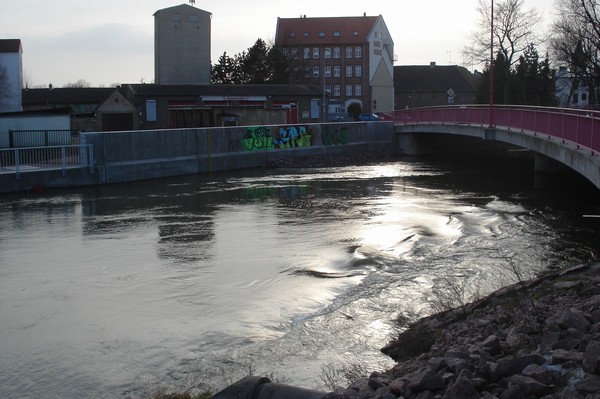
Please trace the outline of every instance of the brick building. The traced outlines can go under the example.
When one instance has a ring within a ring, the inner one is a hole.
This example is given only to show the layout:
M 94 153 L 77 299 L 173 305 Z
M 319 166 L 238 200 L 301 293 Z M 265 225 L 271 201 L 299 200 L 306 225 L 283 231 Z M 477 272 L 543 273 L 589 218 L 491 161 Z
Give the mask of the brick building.
M 345 111 L 351 103 L 359 103 L 363 112 L 374 112 L 394 109 L 394 94 L 393 71 L 394 54 L 393 41 L 382 16 L 364 16 L 358 17 L 278 18 L 275 39 L 275 43 L 290 60 L 290 78 L 293 83 L 318 85 L 322 91 L 320 98 L 313 99 L 313 107 L 320 107 L 324 114 Z

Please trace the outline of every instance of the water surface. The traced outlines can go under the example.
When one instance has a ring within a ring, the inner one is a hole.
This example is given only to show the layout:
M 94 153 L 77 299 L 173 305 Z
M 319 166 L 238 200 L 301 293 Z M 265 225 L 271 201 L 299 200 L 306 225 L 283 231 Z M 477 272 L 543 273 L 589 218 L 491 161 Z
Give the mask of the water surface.
M 367 165 L 329 168 L 260 170 L 174 178 L 126 184 L 0 197 L 0 396 L 4 398 L 139 397 L 160 387 L 186 388 L 207 384 L 216 390 L 250 373 L 268 375 L 286 383 L 324 390 L 323 369 L 329 366 L 359 365 L 364 370 L 388 369 L 393 363 L 378 351 L 404 326 L 396 319 L 411 320 L 431 312 L 445 285 L 458 284 L 464 291 L 464 298 L 484 294 L 514 280 L 515 267 L 525 276 L 597 259 L 599 220 L 581 217 L 585 214 L 600 214 L 597 190 L 578 177 L 553 178 L 550 186 L 534 176 L 527 160 L 487 157 L 482 159 L 411 159 Z

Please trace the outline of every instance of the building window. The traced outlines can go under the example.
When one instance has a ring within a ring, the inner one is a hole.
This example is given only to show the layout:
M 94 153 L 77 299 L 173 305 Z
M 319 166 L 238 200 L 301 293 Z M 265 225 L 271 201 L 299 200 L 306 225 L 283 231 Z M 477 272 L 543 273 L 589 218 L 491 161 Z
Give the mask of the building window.
M 341 33 L 340 35 L 340 31 L 334 31 L 333 34 L 334 37 L 340 37 Z
M 362 75 L 362 66 L 360 65 L 355 65 L 355 76 L 357 77 L 361 77 Z
M 146 121 L 150 121 L 150 122 L 158 120 L 157 119 L 156 104 L 156 100 L 147 100 L 146 103 Z
M 362 48 L 360 47 L 356 47 L 354 51 L 355 55 L 354 54 L 355 58 L 361 58 L 362 56 Z
M 353 67 L 351 65 L 347 65 L 345 69 L 346 69 L 345 72 L 345 76 L 348 77 L 352 77 L 352 73 Z
M 313 77 L 319 77 L 319 66 L 313 66 Z
M 340 95 L 340 85 L 334 85 L 333 96 L 339 97 Z
M 320 54 L 319 48 L 313 48 L 313 58 L 319 58 L 319 52 Z
M 331 90 L 332 88 L 330 84 L 326 84 L 325 87 L 325 93 L 327 94 L 331 94 Z
M 574 93 L 573 96 L 573 103 L 576 104 L 578 103 L 578 93 Z
M 297 59 L 298 55 L 298 49 L 296 48 L 292 48 L 291 51 L 291 58 L 293 59 Z
M 334 68 L 334 77 L 340 77 L 341 75 L 341 67 L 339 65 L 335 65 Z
M 352 96 L 353 88 L 353 86 L 351 85 L 346 85 L 346 96 Z
M 194 23 L 198 22 L 198 18 L 197 15 L 192 15 L 194 14 L 190 15 L 189 16 L 189 22 Z
M 322 32 L 319 32 L 318 36 L 321 37 L 325 37 L 325 32 L 321 31 Z
M 331 49 L 329 48 L 325 48 L 324 51 L 324 58 L 328 59 L 331 58 Z
M 309 35 L 309 33 L 307 32 L 303 32 L 303 36 L 306 37 L 310 36 Z
M 354 36 L 358 36 L 359 34 L 359 32 L 358 31 L 354 31 L 353 34 Z
M 587 93 L 581 93 L 581 100 L 583 101 L 587 101 Z
M 352 58 L 353 53 L 353 49 L 350 47 L 346 47 L 346 58 Z
M 176 13 L 174 14 L 172 14 L 172 20 L 176 22 L 180 22 L 181 20 L 181 15 Z
M 362 86 L 360 84 L 356 84 L 354 89 L 355 91 L 355 95 L 357 96 L 361 96 L 362 94 Z
M 308 67 L 305 67 L 304 72 L 304 77 L 306 78 L 310 78 L 310 71 L 311 71 L 310 67 L 306 66 Z
M 304 53 L 303 51 L 304 57 L 304 59 L 309 59 L 310 57 L 310 48 L 304 48 Z
M 337 48 L 334 48 L 334 52 L 333 57 L 335 59 L 339 59 L 340 57 L 341 52 L 339 47 L 335 47 Z
M 290 32 L 290 36 L 291 38 L 295 38 L 296 37 L 296 33 L 294 32 Z
M 327 65 L 329 66 L 325 66 L 324 75 L 326 77 L 331 77 L 331 66 Z

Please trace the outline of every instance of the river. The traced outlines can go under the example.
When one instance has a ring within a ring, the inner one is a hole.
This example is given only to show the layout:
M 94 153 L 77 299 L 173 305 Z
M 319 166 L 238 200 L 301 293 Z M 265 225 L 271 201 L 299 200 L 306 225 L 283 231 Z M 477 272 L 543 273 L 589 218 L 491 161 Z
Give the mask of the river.
M 139 398 L 163 388 L 210 387 L 214 391 L 249 374 L 269 376 L 277 382 L 325 390 L 333 379 L 344 386 L 344 376 L 388 368 L 394 363 L 378 351 L 410 321 L 453 303 L 460 303 L 539 272 L 598 259 L 600 219 L 583 216 L 600 214 L 599 191 L 579 177 L 571 175 L 542 179 L 531 171 L 531 162 L 520 157 L 490 156 L 480 158 L 462 157 L 410 158 L 367 165 L 302 169 L 265 169 L 182 177 L 115 185 L 0 196 L 0 397 L 7 399 L 43 398 Z

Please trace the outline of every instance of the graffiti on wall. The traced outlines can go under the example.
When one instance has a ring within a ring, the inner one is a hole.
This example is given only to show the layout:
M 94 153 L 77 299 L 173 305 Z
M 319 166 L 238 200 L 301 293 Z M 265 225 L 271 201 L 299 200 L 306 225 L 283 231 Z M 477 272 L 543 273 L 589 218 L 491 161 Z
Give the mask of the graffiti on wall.
M 348 129 L 345 127 L 337 128 L 333 128 L 330 126 L 325 126 L 321 133 L 323 145 L 325 146 L 336 145 L 344 145 L 348 143 Z
M 246 151 L 279 149 L 286 148 L 306 147 L 311 146 L 311 133 L 307 126 L 285 126 L 279 127 L 265 126 L 259 127 L 249 127 L 246 131 L 242 140 L 243 146 Z

